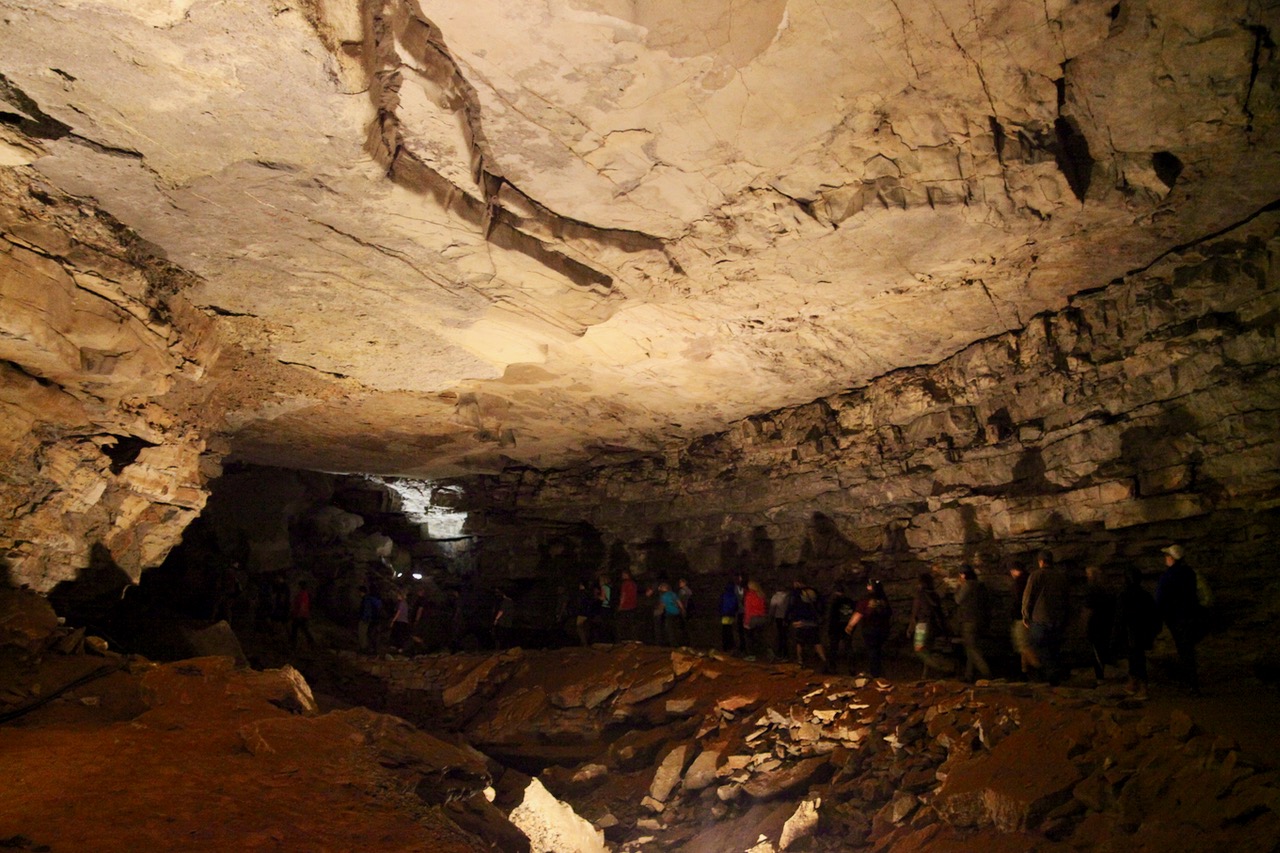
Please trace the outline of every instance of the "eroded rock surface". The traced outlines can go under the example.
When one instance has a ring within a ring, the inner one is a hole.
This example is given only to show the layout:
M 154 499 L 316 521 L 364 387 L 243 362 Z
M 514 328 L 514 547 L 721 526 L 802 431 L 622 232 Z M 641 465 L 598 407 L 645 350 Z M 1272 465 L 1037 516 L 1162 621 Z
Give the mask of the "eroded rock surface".
M 238 456 L 267 464 L 424 475 L 501 469 L 510 460 L 543 467 L 622 453 L 656 452 L 744 417 L 850 388 L 902 366 L 936 362 L 974 341 L 1024 326 L 1037 313 L 1249 217 L 1280 197 L 1273 9 L 1248 2 L 1002 2 L 954 6 L 921 0 L 877 4 L 574 2 L 285 2 L 6 2 L 0 5 L 4 164 L 26 164 L 57 187 L 96 202 L 198 278 L 189 298 L 217 316 L 228 340 L 311 374 L 316 386 L 233 400 Z

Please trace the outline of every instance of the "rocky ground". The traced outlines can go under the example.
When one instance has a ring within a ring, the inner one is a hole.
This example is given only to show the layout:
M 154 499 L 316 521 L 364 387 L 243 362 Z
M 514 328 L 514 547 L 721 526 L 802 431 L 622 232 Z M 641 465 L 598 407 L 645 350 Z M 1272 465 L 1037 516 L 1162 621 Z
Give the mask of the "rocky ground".
M 295 668 L 255 671 L 218 656 L 161 664 L 114 654 L 99 641 L 63 627 L 33 598 L 14 593 L 0 603 L 3 679 L 0 695 L 0 847 L 34 850 L 504 850 L 534 849 L 739 851 L 794 850 L 1269 850 L 1280 844 L 1280 785 L 1270 754 L 1257 747 L 1269 730 L 1264 713 L 1274 696 L 1215 695 L 1192 707 L 1170 693 L 1141 704 L 1113 685 L 1102 689 L 936 681 L 820 675 L 790 664 L 759 664 L 708 653 L 631 645 L 386 660 L 323 652 L 297 661 L 321 690 L 318 703 Z M 1231 736 L 1212 733 L 1202 720 L 1216 716 L 1240 729 Z M 359 698 L 378 710 L 349 705 Z

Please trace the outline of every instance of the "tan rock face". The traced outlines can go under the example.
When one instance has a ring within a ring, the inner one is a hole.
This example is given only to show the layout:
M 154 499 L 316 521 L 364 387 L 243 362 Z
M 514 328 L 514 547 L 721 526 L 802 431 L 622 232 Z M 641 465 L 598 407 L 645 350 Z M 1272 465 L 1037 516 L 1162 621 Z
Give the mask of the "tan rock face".
M 187 293 L 269 377 L 237 375 L 225 404 L 236 457 L 271 464 L 429 476 L 495 470 L 507 464 L 558 465 L 628 451 L 654 452 L 750 415 L 853 387 L 900 366 L 934 362 L 1187 243 L 1244 219 L 1278 196 L 1271 14 L 1247 3 L 998 2 L 975 8 L 912 0 L 874 4 L 583 1 L 530 3 L 307 0 L 294 3 L 84 0 L 38 4 L 4 0 L 0 4 L 0 96 L 4 103 L 0 163 L 28 163 L 50 183 L 96 202 L 200 279 Z M 129 329 L 101 325 L 75 344 L 31 331 L 26 356 L 52 375 L 80 359 L 137 384 L 166 370 L 143 350 L 120 364 L 115 339 Z M 44 288 L 12 322 L 75 310 L 58 288 Z M 80 269 L 77 288 L 119 298 L 132 285 L 107 271 Z M 46 277 L 57 271 L 23 256 L 23 276 Z
M 143 568 L 160 562 L 202 508 L 207 494 L 200 466 L 206 443 L 190 404 L 201 397 L 191 392 L 215 357 L 209 320 L 167 291 L 176 272 L 143 249 L 117 227 L 24 173 L 0 168 L 0 374 L 0 545 L 11 580 L 45 592 L 91 566 L 105 588 L 137 580 Z

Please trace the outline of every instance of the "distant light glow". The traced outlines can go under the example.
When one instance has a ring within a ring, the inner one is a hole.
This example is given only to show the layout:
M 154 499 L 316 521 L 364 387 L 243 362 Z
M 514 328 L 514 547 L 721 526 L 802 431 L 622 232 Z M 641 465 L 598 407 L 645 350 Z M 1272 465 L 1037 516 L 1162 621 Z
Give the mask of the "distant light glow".
M 434 501 L 442 496 L 452 498 L 460 495 L 460 489 L 452 486 L 436 486 L 433 482 L 401 479 L 393 480 L 371 478 L 380 483 L 400 498 L 401 510 L 410 520 L 425 526 L 427 539 L 450 539 L 463 536 L 468 513 L 455 511 L 449 507 L 436 505 Z

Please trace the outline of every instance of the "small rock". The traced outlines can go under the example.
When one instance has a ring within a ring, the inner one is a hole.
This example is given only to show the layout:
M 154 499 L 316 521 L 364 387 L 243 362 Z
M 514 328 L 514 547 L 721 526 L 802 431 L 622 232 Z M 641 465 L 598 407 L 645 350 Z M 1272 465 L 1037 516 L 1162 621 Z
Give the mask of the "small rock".
M 606 775 L 608 771 L 604 765 L 598 764 L 587 764 L 574 773 L 571 779 L 571 783 L 580 784 L 589 782 Z
M 1192 735 L 1195 730 L 1195 725 L 1190 716 L 1180 709 L 1176 709 L 1170 714 L 1169 730 L 1170 734 L 1176 739 L 1180 741 L 1185 741 Z
M 651 796 L 644 796 L 641 801 L 641 807 L 656 814 L 663 812 L 665 810 L 665 806 L 663 802 L 658 800 Z
M 683 782 L 686 789 L 692 791 L 702 790 L 714 782 L 717 777 L 717 767 L 721 754 L 719 750 L 703 750 L 694 760 L 685 773 Z

